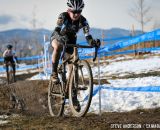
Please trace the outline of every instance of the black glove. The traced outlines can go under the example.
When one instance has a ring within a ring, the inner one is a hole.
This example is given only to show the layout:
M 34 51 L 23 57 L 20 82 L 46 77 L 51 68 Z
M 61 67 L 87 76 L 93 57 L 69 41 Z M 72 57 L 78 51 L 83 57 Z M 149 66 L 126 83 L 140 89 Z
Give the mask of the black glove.
M 99 47 L 101 46 L 101 42 L 100 39 L 96 39 L 96 47 L 100 48 Z
M 95 39 L 97 40 L 92 39 L 90 42 L 90 45 L 93 47 L 98 47 L 99 48 L 101 44 L 100 39 Z
M 91 39 L 90 38 L 89 43 L 92 47 L 95 47 L 96 43 L 97 42 L 93 39 Z

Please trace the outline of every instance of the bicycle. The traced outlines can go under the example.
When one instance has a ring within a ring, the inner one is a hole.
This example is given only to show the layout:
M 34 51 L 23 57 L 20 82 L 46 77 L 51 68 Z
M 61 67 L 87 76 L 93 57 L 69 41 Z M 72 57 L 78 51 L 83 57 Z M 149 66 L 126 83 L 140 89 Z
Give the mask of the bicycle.
M 62 63 L 58 68 L 58 74 L 60 81 L 60 82 L 56 84 L 52 82 L 52 80 L 49 81 L 48 92 L 48 103 L 49 111 L 51 116 L 61 116 L 63 115 L 64 107 L 66 103 L 66 99 L 70 98 L 69 99 L 69 105 L 71 109 L 73 116 L 80 117 L 85 116 L 86 112 L 87 113 L 91 103 L 93 90 L 93 79 L 92 72 L 91 68 L 89 64 L 86 60 L 80 60 L 79 57 L 78 52 L 78 48 L 92 48 L 94 47 L 75 44 L 67 44 L 63 45 L 63 51 L 61 56 L 61 60 L 63 57 L 65 52 L 65 48 L 68 47 L 73 47 L 74 49 L 72 56 L 62 61 Z M 71 63 L 72 67 L 67 80 L 66 75 L 66 67 L 67 63 Z M 93 59 L 94 62 L 97 56 L 98 47 L 95 47 L 95 55 Z M 100 40 L 99 42 L 99 47 L 100 45 Z

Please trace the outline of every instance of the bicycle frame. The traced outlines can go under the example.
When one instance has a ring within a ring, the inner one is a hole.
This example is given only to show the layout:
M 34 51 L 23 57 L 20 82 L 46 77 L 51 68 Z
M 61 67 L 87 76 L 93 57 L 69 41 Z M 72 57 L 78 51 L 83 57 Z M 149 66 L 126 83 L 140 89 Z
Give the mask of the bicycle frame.
M 61 57 L 62 61 L 65 54 L 66 48 L 67 47 L 72 47 L 74 48 L 73 53 L 70 57 L 63 61 L 62 62 L 61 67 L 60 65 L 60 69 L 62 66 L 61 72 L 62 70 L 67 71 L 65 70 L 66 68 L 66 64 L 67 62 L 71 62 L 72 66 L 71 71 L 70 71 L 68 80 L 66 83 L 66 73 L 63 73 L 62 77 L 63 81 L 64 85 L 63 83 L 63 88 L 65 88 L 64 91 L 65 89 L 64 93 L 67 93 L 69 88 L 69 83 L 71 76 L 71 75 L 73 71 L 74 69 L 75 71 L 76 63 L 78 63 L 79 59 L 78 50 L 78 48 L 92 48 L 94 47 L 90 46 L 75 44 L 66 44 L 66 42 L 63 46 L 63 51 Z M 95 54 L 93 60 L 94 62 L 96 59 L 97 55 L 98 47 L 95 47 Z
M 63 87 L 62 92 L 64 89 L 64 93 L 67 97 L 66 93 L 67 95 L 68 92 L 71 75 L 76 68 L 76 64 L 79 62 L 78 47 L 81 48 L 94 48 L 90 46 L 85 46 L 77 44 L 76 45 L 74 44 L 70 44 L 62 46 L 64 47 L 69 46 L 74 47 L 74 49 L 73 53 L 70 57 L 65 60 L 63 60 L 61 66 L 59 68 L 58 72 L 62 73 L 62 76 L 61 74 L 63 82 L 62 87 Z M 67 62 L 71 62 L 72 66 L 70 71 L 69 74 L 67 82 L 66 80 L 66 64 Z M 65 51 L 65 49 L 63 49 L 61 60 L 63 58 Z M 61 71 L 65 70 L 64 71 L 64 72 Z M 94 59 L 96 59 L 95 57 Z

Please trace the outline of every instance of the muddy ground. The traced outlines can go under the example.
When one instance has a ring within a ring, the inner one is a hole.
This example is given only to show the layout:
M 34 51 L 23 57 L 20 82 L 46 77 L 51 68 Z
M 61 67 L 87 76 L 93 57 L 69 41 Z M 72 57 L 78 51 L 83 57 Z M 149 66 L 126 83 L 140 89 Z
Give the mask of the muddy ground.
M 4 82 L 0 84 L 0 116 L 5 114 L 9 116 L 6 120 L 10 121 L 6 124 L 0 124 L 0 130 L 98 130 L 121 129 L 156 129 L 154 130 L 160 129 L 160 108 L 151 109 L 143 110 L 136 110 L 129 112 L 125 112 L 121 113 L 115 112 L 103 113 L 99 115 L 89 113 L 84 117 L 78 118 L 69 116 L 59 117 L 60 118 L 55 117 L 51 117 L 48 112 L 47 101 L 47 91 L 48 81 L 30 81 L 26 79 L 36 74 L 34 73 L 30 74 L 17 75 L 17 82 L 8 86 Z M 17 106 L 13 108 L 13 102 L 10 95 L 12 92 L 16 93 L 17 98 L 22 101 L 23 101 L 25 105 L 23 109 L 17 105 Z M 3 79 L 5 78 L 0 78 Z

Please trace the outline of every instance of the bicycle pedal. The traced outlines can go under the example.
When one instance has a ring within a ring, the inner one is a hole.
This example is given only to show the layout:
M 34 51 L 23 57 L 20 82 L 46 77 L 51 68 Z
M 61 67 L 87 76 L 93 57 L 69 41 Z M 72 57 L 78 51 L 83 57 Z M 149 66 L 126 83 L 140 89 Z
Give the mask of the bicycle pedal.
M 89 88 L 87 87 L 79 87 L 76 89 L 81 90 L 87 90 Z
M 59 80 L 55 81 L 51 81 L 53 82 L 53 85 L 57 85 L 61 83 L 60 82 Z

